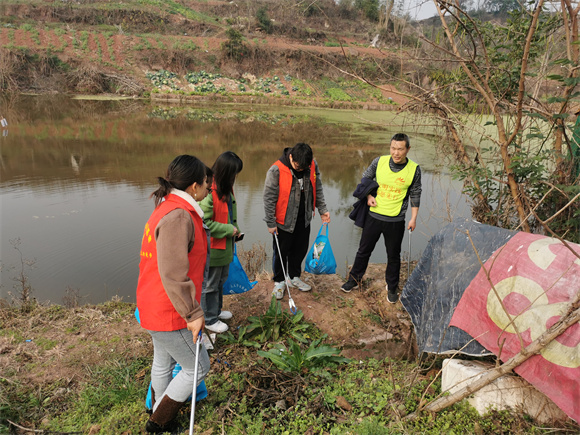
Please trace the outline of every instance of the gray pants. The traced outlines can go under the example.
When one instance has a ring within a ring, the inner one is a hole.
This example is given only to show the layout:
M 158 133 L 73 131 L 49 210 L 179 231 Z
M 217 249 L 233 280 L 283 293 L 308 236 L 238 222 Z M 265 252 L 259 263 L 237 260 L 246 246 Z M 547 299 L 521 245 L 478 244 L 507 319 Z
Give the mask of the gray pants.
M 218 316 L 220 313 L 223 306 L 223 288 L 224 284 L 227 280 L 229 273 L 229 264 L 225 266 L 214 266 L 209 268 L 209 272 L 207 280 L 203 286 L 201 298 L 201 306 L 205 315 L 205 321 L 207 325 L 212 325 L 218 321 Z
M 193 342 L 193 334 L 187 328 L 175 331 L 148 331 L 151 335 L 153 340 L 154 352 L 151 374 L 152 387 L 155 392 L 155 405 L 159 404 L 163 396 L 167 395 L 176 402 L 184 402 L 192 395 L 194 379 L 196 345 Z M 197 385 L 201 383 L 209 372 L 210 366 L 209 356 L 205 347 L 201 344 L 200 349 Z M 173 379 L 172 373 L 177 362 L 181 365 L 182 369 Z

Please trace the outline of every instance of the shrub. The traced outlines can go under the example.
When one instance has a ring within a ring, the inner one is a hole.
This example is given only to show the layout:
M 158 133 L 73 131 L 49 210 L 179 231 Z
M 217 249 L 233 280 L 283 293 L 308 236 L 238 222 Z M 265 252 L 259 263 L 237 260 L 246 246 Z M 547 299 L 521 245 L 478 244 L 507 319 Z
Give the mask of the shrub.
M 257 18 L 259 28 L 269 34 L 273 32 L 273 27 L 272 22 L 267 13 L 267 9 L 264 7 L 260 7 L 262 8 L 259 8 L 256 14 L 256 20 Z
M 248 48 L 243 41 L 243 35 L 237 30 L 233 28 L 227 28 L 226 35 L 228 40 L 222 44 L 222 49 L 225 55 L 226 56 L 235 60 L 239 61 L 248 54 Z

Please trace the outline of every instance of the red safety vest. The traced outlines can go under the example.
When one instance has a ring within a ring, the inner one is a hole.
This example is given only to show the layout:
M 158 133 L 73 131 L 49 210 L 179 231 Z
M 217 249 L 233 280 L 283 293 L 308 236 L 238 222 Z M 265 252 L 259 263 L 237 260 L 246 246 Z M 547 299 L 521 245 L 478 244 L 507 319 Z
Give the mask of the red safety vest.
M 188 256 L 190 267 L 187 275 L 193 281 L 196 291 L 195 299 L 200 303 L 204 274 L 207 257 L 207 238 L 203 225 L 202 219 L 187 201 L 176 195 L 168 194 L 165 199 L 154 211 L 145 226 L 141 249 L 139 266 L 140 270 L 136 298 L 142 327 L 149 330 L 160 331 L 172 331 L 187 328 L 187 323 L 175 309 L 164 288 L 158 270 L 158 264 L 156 244 L 154 233 L 159 221 L 170 212 L 179 208 L 189 210 L 195 229 L 195 242 Z
M 293 179 L 291 169 L 279 160 L 274 163 L 279 169 L 279 185 L 278 200 L 276 204 L 276 222 L 282 225 L 284 225 Z M 313 210 L 315 209 L 316 203 L 316 173 L 314 163 L 312 163 L 309 168 L 310 172 L 310 181 L 312 186 L 313 198 Z
M 216 190 L 216 186 L 215 181 L 212 186 L 213 212 L 213 220 L 220 223 L 224 224 L 228 224 L 228 213 L 229 215 L 228 203 L 219 199 Z M 226 237 L 218 239 L 211 237 L 210 240 L 210 244 L 212 249 L 217 249 L 226 250 Z

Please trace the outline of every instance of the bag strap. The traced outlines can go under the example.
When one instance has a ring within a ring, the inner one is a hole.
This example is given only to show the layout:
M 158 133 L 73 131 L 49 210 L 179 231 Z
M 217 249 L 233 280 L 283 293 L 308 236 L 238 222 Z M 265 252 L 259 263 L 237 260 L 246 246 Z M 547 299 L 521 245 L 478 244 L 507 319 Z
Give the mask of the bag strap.
M 318 234 L 318 236 L 320 236 L 322 231 L 324 227 L 326 227 L 325 234 L 328 238 L 329 234 L 329 224 L 322 224 Z

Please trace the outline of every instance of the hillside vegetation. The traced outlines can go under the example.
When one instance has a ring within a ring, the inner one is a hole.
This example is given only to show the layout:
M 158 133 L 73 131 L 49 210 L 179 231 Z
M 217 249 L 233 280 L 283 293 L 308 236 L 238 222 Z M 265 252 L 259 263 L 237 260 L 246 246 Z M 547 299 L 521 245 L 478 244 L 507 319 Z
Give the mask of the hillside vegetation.
M 93 94 L 107 93 L 140 96 L 172 94 L 182 97 L 209 96 L 219 99 L 226 95 L 242 99 L 249 95 L 254 98 L 292 100 L 292 104 L 318 104 L 347 105 L 355 103 L 378 103 L 380 108 L 405 101 L 395 93 L 383 92 L 350 77 L 345 71 L 354 72 L 373 82 L 384 80 L 384 74 L 401 70 L 400 57 L 388 50 L 369 47 L 378 25 L 357 8 L 340 6 L 331 0 L 308 3 L 292 1 L 181 1 L 129 0 L 121 4 L 104 0 L 49 2 L 37 0 L 6 0 L 0 6 L 0 89 L 19 92 L 63 92 Z M 415 67 L 407 62 L 404 69 L 411 70 Z

